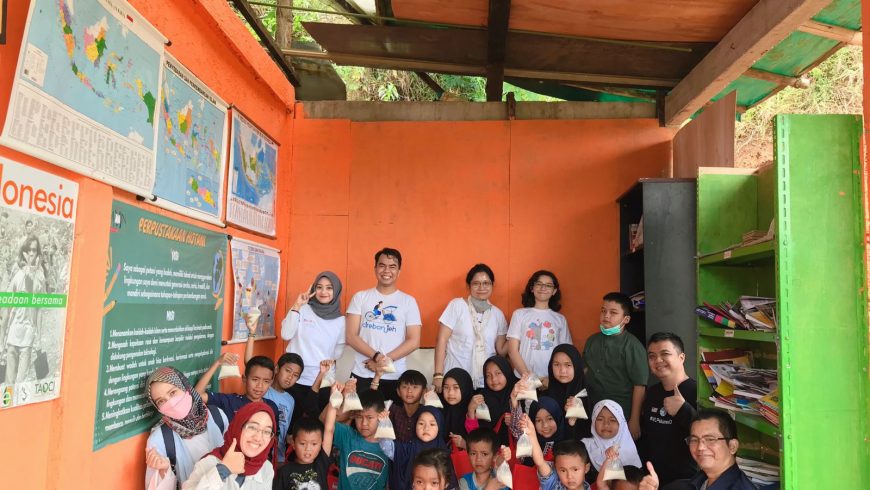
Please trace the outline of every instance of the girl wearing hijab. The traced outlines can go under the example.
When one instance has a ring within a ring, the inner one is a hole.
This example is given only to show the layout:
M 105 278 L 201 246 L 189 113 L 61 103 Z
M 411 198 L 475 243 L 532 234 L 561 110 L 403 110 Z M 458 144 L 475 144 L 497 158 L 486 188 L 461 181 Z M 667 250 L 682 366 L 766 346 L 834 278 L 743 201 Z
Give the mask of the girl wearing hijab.
M 441 398 L 443 406 L 444 424 L 444 441 L 452 441 L 456 448 L 465 448 L 465 438 L 470 430 L 477 428 L 478 424 L 473 413 L 469 414 L 469 405 L 475 395 L 471 376 L 464 370 L 460 368 L 453 368 L 445 374 L 442 386 Z
M 616 445 L 620 462 L 625 466 L 631 465 L 639 468 L 643 467 L 637 451 L 635 443 L 632 437 L 621 406 L 613 400 L 602 400 L 595 405 L 592 412 L 592 437 L 581 439 L 588 451 L 593 468 L 586 475 L 586 482 L 594 482 L 606 459 L 606 453 L 608 449 Z
M 415 437 L 408 442 L 388 440 L 381 440 L 380 443 L 385 452 L 393 461 L 390 471 L 390 486 L 392 490 L 410 490 L 412 486 L 413 461 L 418 454 L 427 449 L 440 449 L 449 457 L 448 449 L 445 440 L 445 426 L 442 414 L 439 409 L 428 406 L 423 406 L 416 412 L 414 421 L 415 431 Z M 452 475 L 446 488 L 456 488 L 456 476 Z
M 152 430 L 146 445 L 146 488 L 176 488 L 176 482 L 183 483 L 189 478 L 195 463 L 211 450 L 223 444 L 223 433 L 229 423 L 226 416 L 221 409 L 215 406 L 207 407 L 197 391 L 193 389 L 188 379 L 179 371 L 173 367 L 165 366 L 156 369 L 146 380 L 145 389 L 148 400 L 163 416 L 161 420 Z M 174 449 L 174 467 L 170 460 L 168 446 Z
M 586 388 L 584 373 L 584 365 L 579 351 L 573 344 L 560 344 L 553 351 L 548 368 L 549 386 L 542 394 L 555 400 L 567 410 L 568 401 Z M 565 428 L 567 437 L 576 439 L 591 436 L 591 419 L 570 419 Z M 591 411 L 588 395 L 581 398 L 585 410 L 588 415 Z M 571 403 L 577 403 L 573 399 Z
M 224 437 L 223 445 L 214 449 L 196 464 L 190 477 L 182 488 L 201 490 L 272 490 L 274 470 L 267 457 L 275 442 L 276 419 L 271 407 L 262 402 L 253 402 L 244 406 L 238 411 L 230 424 Z
M 312 390 L 319 391 L 319 406 L 315 413 L 308 413 L 309 416 L 318 417 L 328 400 L 330 393 L 328 388 L 320 389 L 320 386 L 313 386 L 319 373 L 321 361 L 331 359 L 336 360 L 341 357 L 345 344 L 345 317 L 341 314 L 340 299 L 342 284 L 336 274 L 330 271 L 324 271 L 317 275 L 310 289 L 299 294 L 282 323 L 281 334 L 283 339 L 289 341 L 285 352 L 298 354 L 304 362 L 302 372 L 291 393 L 298 400 L 300 396 L 307 399 L 306 392 Z M 293 419 L 298 420 L 303 414 L 294 410 Z M 297 402 L 297 406 L 304 405 Z
M 509 446 L 509 429 L 511 409 L 511 394 L 517 379 L 507 359 L 499 356 L 492 356 L 484 364 L 485 385 L 482 391 L 482 400 L 476 397 L 472 401 L 469 406 L 468 413 L 475 413 L 477 407 L 481 401 L 485 402 L 489 410 L 492 421 L 479 420 L 479 426 L 492 429 L 497 433 L 499 444 Z
M 537 402 L 532 402 L 529 408 L 528 415 L 529 419 L 534 426 L 539 445 L 546 460 L 553 461 L 553 445 L 565 438 L 565 417 L 560 404 L 552 398 L 544 396 L 540 396 Z M 512 411 L 512 418 L 511 431 L 517 440 L 523 433 L 520 423 L 523 413 L 518 403 Z M 528 466 L 535 466 L 530 457 L 522 458 L 522 463 Z
M 470 373 L 475 388 L 482 388 L 484 384 L 483 361 L 494 355 L 506 355 L 507 351 L 506 342 L 507 322 L 503 312 L 489 301 L 493 291 L 495 279 L 492 269 L 484 264 L 477 264 L 468 271 L 465 281 L 469 291 L 469 296 L 465 298 L 456 298 L 450 301 L 439 319 L 440 325 L 435 352 L 433 381 L 436 391 L 441 392 L 444 371 L 459 367 Z

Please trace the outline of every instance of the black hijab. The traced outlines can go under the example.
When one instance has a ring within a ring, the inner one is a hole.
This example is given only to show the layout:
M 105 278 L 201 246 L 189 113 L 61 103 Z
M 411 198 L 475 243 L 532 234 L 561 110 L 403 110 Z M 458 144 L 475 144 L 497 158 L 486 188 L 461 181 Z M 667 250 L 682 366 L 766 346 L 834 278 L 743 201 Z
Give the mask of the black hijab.
M 553 350 L 548 367 L 549 384 L 547 390 L 545 390 L 544 395 L 556 400 L 562 407 L 567 399 L 576 395 L 585 387 L 584 367 L 581 355 L 578 349 L 573 344 L 560 344 Z M 554 376 L 553 367 L 553 358 L 558 353 L 563 353 L 569 357 L 574 367 L 574 377 L 570 382 L 564 383 L 557 381 Z
M 443 406 L 444 424 L 444 437 L 445 441 L 449 439 L 449 433 L 460 435 L 464 438 L 468 435 L 465 426 L 465 421 L 469 403 L 474 394 L 473 382 L 469 373 L 460 368 L 453 368 L 446 373 L 444 377 L 445 383 L 448 378 L 455 380 L 458 385 L 461 392 L 461 399 L 459 403 L 455 405 L 451 405 L 441 396 Z
M 492 356 L 484 362 L 484 372 L 486 372 L 487 365 L 494 364 L 502 371 L 507 381 L 505 387 L 499 391 L 493 391 L 486 383 L 482 391 L 486 403 L 488 407 L 494 424 L 503 413 L 510 413 L 511 409 L 510 404 L 510 396 L 514 386 L 518 381 L 511 366 L 506 358 L 499 356 Z

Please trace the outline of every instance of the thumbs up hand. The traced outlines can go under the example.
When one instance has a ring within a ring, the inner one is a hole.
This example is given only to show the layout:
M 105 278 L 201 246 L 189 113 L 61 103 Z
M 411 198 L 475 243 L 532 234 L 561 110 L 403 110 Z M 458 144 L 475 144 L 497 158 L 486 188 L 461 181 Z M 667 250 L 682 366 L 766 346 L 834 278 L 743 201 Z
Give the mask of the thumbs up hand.
M 686 401 L 684 397 L 680 393 L 678 385 L 675 385 L 673 395 L 664 399 L 664 407 L 666 411 L 671 417 L 675 416 Z
M 658 489 L 659 485 L 659 480 L 657 475 L 651 462 L 647 462 L 646 464 L 649 474 L 643 478 L 639 486 L 639 490 L 654 490 Z
M 228 468 L 232 474 L 236 475 L 243 474 L 245 470 L 245 458 L 243 453 L 239 451 L 236 451 L 236 439 L 234 438 L 227 452 L 222 460 L 222 464 Z

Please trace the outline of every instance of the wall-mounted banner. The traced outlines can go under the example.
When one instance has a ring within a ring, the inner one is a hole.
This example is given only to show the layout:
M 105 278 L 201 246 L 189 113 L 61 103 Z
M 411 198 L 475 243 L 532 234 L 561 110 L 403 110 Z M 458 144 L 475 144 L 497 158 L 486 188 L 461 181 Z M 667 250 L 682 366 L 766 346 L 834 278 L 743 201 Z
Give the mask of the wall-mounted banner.
M 253 310 L 255 315 L 259 315 L 258 325 L 256 333 L 257 337 L 269 337 L 275 335 L 275 310 L 280 278 L 280 260 L 279 251 L 262 245 L 237 238 L 232 238 L 231 243 L 232 266 L 235 286 L 233 316 L 233 340 L 247 339 L 249 331 L 244 318 Z
M 156 205 L 214 224 L 223 225 L 220 216 L 222 210 L 226 161 L 225 149 L 229 124 L 226 104 L 191 72 L 167 53 L 165 57 L 158 124 L 156 177 L 153 192 L 158 198 Z
M 263 132 L 234 109 L 232 113 L 231 145 L 230 158 L 231 163 L 228 181 L 227 208 L 226 217 L 227 221 L 253 231 L 271 236 L 275 236 L 275 219 L 277 155 L 278 145 Z
M 0 354 L 0 408 L 8 408 L 58 398 L 60 391 L 67 299 L 69 288 L 78 184 L 0 157 Z
M 5 125 L 0 141 L 5 145 L 74 171 L 106 181 L 113 185 L 144 196 L 150 196 L 154 178 L 155 117 L 159 93 L 161 62 L 165 38 L 123 0 L 32 0 L 25 34 L 22 45 Z
M 164 365 L 173 365 L 195 381 L 207 368 L 220 351 L 227 235 L 215 233 L 147 212 L 134 206 L 114 201 L 110 220 L 110 245 L 108 257 L 94 437 L 94 450 L 150 429 L 155 421 L 155 413 L 144 394 L 144 380 L 155 368 Z

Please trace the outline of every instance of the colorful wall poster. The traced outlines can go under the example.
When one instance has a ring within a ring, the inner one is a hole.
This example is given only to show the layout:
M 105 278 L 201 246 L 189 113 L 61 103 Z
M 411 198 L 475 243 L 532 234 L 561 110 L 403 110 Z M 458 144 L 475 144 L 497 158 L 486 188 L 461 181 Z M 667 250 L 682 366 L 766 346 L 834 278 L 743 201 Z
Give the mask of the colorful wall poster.
M 110 244 L 108 256 L 94 436 L 94 450 L 150 429 L 156 420 L 155 411 L 144 394 L 144 381 L 155 368 L 164 365 L 174 366 L 195 382 L 220 352 L 227 243 L 226 235 L 212 232 L 145 211 L 115 200 L 110 218 Z
M 235 287 L 233 316 L 233 340 L 247 339 L 249 331 L 246 325 L 245 316 L 254 309 L 259 318 L 256 334 L 257 337 L 270 337 L 275 335 L 275 311 L 280 278 L 280 258 L 278 250 L 234 237 L 231 241 L 232 263 Z
M 76 172 L 97 178 L 134 193 L 150 197 L 155 175 L 154 157 L 157 105 L 159 100 L 161 60 L 166 39 L 123 0 L 32 0 L 12 90 L 8 112 L 0 143 Z
M 153 192 L 157 198 L 156 204 L 186 215 L 220 225 L 224 223 L 220 221 L 226 161 L 226 145 L 228 126 L 227 104 L 179 62 L 167 53 L 164 61 L 163 78 L 159 108 L 156 159 L 156 176 Z
M 66 310 L 69 287 L 78 189 L 77 183 L 0 157 L 0 354 L 0 408 L 9 408 L 54 399 L 59 396 L 66 321 Z
M 275 236 L 275 215 L 277 156 L 278 145 L 237 111 L 233 109 L 232 120 L 230 160 L 231 164 L 228 182 L 227 209 L 226 216 L 227 221 L 253 231 L 271 236 Z

